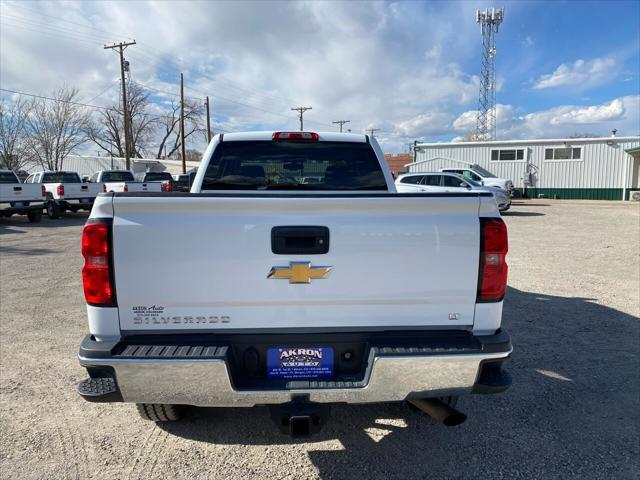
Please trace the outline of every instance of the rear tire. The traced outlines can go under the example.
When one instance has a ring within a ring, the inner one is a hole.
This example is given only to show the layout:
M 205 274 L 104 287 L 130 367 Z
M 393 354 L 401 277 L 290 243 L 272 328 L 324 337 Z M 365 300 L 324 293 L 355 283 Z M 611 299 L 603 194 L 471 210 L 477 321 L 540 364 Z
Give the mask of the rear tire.
M 41 221 L 42 217 L 42 210 L 32 210 L 27 213 L 27 215 L 29 222 L 33 223 L 37 223 Z
M 184 411 L 184 406 L 172 404 L 153 404 L 144 403 L 136 405 L 138 412 L 143 419 L 156 422 L 163 422 L 176 421 L 182 418 Z
M 50 219 L 59 219 L 62 215 L 62 210 L 60 206 L 58 205 L 53 201 L 49 201 L 46 206 L 47 214 Z

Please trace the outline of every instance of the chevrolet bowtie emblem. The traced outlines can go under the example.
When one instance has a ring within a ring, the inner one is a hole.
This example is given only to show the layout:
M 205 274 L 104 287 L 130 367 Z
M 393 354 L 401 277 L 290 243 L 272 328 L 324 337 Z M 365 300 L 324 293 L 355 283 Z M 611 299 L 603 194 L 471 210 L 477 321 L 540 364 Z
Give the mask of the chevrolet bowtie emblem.
M 311 262 L 302 262 L 290 262 L 288 267 L 286 266 L 280 266 L 272 267 L 267 278 L 272 279 L 288 279 L 290 284 L 307 284 L 311 283 L 311 280 L 326 278 L 333 268 L 329 266 L 311 266 Z

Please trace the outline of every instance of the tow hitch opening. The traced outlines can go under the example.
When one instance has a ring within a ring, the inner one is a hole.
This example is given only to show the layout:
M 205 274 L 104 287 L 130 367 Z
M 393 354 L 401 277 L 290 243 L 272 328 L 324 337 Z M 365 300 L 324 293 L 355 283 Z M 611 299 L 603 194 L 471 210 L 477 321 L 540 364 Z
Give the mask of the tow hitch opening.
M 312 403 L 303 399 L 299 400 L 296 399 L 289 403 L 270 407 L 272 418 L 282 433 L 295 437 L 303 437 L 319 432 L 329 416 L 330 412 L 329 406 Z

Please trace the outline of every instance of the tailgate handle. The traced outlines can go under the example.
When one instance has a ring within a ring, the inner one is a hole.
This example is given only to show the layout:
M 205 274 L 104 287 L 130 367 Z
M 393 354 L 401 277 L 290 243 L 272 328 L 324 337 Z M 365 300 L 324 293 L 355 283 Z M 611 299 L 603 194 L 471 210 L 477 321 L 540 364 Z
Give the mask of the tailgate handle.
M 87 190 L 88 188 L 88 186 L 81 186 L 81 190 Z
M 22 187 L 13 187 L 13 190 L 16 191 L 22 191 Z
M 329 250 L 329 228 L 322 226 L 278 226 L 271 229 L 271 249 L 274 254 L 326 254 Z

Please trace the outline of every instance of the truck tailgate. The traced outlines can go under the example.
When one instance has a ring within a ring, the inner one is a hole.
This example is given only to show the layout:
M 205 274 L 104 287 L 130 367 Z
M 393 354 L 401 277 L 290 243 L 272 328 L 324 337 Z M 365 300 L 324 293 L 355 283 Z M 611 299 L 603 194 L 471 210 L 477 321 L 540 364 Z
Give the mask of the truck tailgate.
M 473 325 L 479 260 L 479 199 L 477 195 L 321 195 L 198 194 L 179 196 L 114 195 L 113 245 L 115 280 L 121 330 L 160 331 L 176 330 L 205 331 L 256 329 L 345 329 L 361 327 L 380 329 L 436 327 L 459 328 Z M 272 228 L 286 226 L 316 226 L 328 228 L 329 251 L 324 254 L 275 254 L 272 250 Z M 311 283 L 290 283 L 302 280 Z
M 38 184 L 6 183 L 8 184 L 0 184 L 0 202 L 9 202 L 42 201 L 44 200 L 40 185 Z
M 102 189 L 100 184 L 95 183 L 64 183 L 64 199 L 89 199 L 93 200 Z

